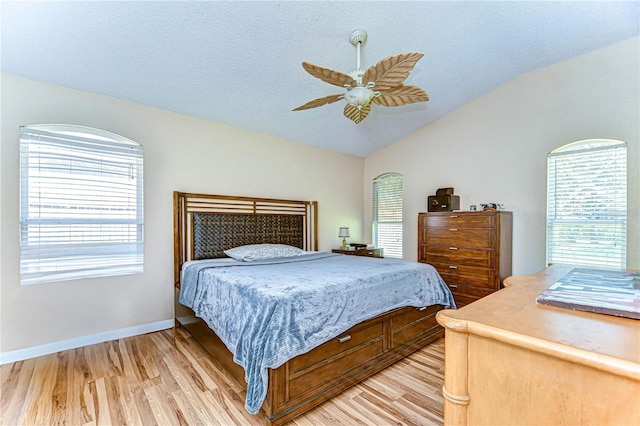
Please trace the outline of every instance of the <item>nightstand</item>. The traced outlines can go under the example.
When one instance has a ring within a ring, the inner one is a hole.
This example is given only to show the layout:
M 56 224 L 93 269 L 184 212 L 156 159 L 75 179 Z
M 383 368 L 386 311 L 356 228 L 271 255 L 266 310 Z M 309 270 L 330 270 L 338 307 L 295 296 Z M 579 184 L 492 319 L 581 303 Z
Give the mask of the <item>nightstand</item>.
M 348 255 L 362 256 L 379 258 L 383 258 L 383 248 L 362 248 L 364 249 L 350 250 L 332 249 L 332 253 L 336 253 Z

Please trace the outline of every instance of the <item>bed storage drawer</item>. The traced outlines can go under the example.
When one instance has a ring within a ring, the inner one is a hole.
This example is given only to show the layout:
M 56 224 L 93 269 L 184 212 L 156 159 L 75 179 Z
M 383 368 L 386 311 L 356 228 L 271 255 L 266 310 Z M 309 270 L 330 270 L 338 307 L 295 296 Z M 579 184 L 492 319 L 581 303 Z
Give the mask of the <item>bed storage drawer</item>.
M 274 384 L 264 406 L 267 416 L 272 412 L 287 413 L 291 407 L 308 404 L 312 406 L 317 404 L 316 395 L 322 395 L 321 399 L 325 400 L 369 376 L 419 348 L 443 335 L 443 328 L 436 323 L 435 315 L 443 306 L 436 305 L 424 308 L 406 307 L 397 309 L 364 322 L 348 330 L 344 333 L 307 353 L 291 360 L 276 369 L 270 370 L 269 382 Z M 276 423 L 285 422 L 289 415 L 283 414 L 278 416 Z
M 297 357 L 291 360 L 289 364 L 289 370 L 292 377 L 302 375 L 307 371 L 321 367 L 329 361 L 340 357 L 347 358 L 356 358 L 350 355 L 367 346 L 377 347 L 379 352 L 382 352 L 383 329 L 381 322 L 365 328 L 354 331 L 348 331 L 310 351 L 305 358 Z M 353 360 L 346 359 L 345 366 L 352 366 Z
M 439 310 L 437 306 L 428 306 L 430 307 L 411 308 L 404 310 L 403 313 L 393 318 L 391 322 L 392 336 L 392 347 L 397 347 L 406 344 L 420 336 L 431 332 L 439 327 L 434 314 Z
M 326 342 L 327 348 L 321 346 L 316 349 L 322 359 L 305 369 L 294 371 L 293 366 L 294 362 L 290 363 L 289 378 L 289 397 L 294 398 L 322 384 L 334 381 L 344 374 L 348 374 L 353 369 L 370 361 L 384 352 L 385 348 L 383 335 L 380 333 L 371 339 L 363 339 L 356 345 L 350 345 L 350 347 L 341 348 L 334 345 L 334 341 Z M 371 329 L 382 330 L 382 324 L 379 324 Z M 368 333 L 370 330 L 362 330 Z

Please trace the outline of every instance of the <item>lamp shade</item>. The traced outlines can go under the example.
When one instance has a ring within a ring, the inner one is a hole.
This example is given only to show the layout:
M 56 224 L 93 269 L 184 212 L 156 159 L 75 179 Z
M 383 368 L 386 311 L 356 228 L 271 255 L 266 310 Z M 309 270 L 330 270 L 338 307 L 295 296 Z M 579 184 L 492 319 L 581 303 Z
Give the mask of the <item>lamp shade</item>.
M 357 86 L 345 92 L 344 99 L 350 104 L 356 107 L 363 107 L 369 104 L 372 98 L 375 97 L 375 92 L 367 87 Z
M 343 238 L 348 237 L 349 237 L 349 228 L 347 227 L 340 227 L 339 230 L 339 237 Z

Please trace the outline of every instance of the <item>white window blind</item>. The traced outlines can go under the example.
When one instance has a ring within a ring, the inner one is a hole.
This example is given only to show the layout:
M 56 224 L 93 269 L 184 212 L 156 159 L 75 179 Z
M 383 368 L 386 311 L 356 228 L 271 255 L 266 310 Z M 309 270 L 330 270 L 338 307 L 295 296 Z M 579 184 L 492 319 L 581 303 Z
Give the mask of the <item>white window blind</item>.
M 385 257 L 402 258 L 403 252 L 402 246 L 403 224 L 403 179 L 401 174 L 395 173 L 386 173 L 373 180 L 373 215 L 372 226 L 373 242 L 376 247 L 383 248 Z
M 21 230 L 20 255 L 21 284 L 33 284 L 83 278 L 138 273 L 143 272 L 143 150 L 140 144 L 109 132 L 78 126 L 58 125 L 21 126 L 20 133 L 20 181 L 21 185 L 20 208 Z
M 566 145 L 548 154 L 547 239 L 547 263 L 563 263 L 601 267 L 624 268 L 626 264 L 627 206 L 627 148 L 625 142 L 608 140 L 587 140 Z

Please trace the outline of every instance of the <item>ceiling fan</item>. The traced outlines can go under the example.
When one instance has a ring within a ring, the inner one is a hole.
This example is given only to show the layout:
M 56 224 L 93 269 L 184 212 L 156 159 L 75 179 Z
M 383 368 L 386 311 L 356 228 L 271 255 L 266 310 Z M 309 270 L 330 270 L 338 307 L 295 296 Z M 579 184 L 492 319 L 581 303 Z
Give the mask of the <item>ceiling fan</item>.
M 314 99 L 292 110 L 297 111 L 318 107 L 345 99 L 347 103 L 344 109 L 344 115 L 356 123 L 360 122 L 365 119 L 371 110 L 371 102 L 388 107 L 400 106 L 417 102 L 425 102 L 429 100 L 428 94 L 423 90 L 415 86 L 403 84 L 418 60 L 422 58 L 424 54 L 419 52 L 402 53 L 385 58 L 363 71 L 360 67 L 361 46 L 367 41 L 367 34 L 365 30 L 359 29 L 352 32 L 349 37 L 350 42 L 357 48 L 356 68 L 348 74 L 326 68 L 306 62 L 302 62 L 303 68 L 311 75 L 333 85 L 343 87 L 346 92 Z

